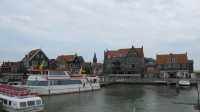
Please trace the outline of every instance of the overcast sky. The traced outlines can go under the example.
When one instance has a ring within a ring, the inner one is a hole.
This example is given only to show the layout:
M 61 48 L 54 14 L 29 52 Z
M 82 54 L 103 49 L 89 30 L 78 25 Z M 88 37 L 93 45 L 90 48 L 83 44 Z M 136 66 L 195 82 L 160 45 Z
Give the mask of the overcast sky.
M 82 56 L 88 61 L 92 60 L 94 52 L 97 52 L 97 57 L 101 62 L 103 59 L 103 53 L 105 49 L 114 49 L 131 47 L 133 45 L 136 47 L 144 46 L 144 52 L 146 57 L 151 57 L 155 58 L 156 54 L 161 53 L 183 53 L 187 52 L 190 59 L 194 59 L 195 63 L 195 69 L 200 69 L 200 0 L 0 0 L 0 61 L 10 60 L 11 61 L 21 60 L 26 53 L 35 48 L 42 48 L 49 58 L 56 58 L 57 55 L 66 54 L 73 54 L 77 53 Z

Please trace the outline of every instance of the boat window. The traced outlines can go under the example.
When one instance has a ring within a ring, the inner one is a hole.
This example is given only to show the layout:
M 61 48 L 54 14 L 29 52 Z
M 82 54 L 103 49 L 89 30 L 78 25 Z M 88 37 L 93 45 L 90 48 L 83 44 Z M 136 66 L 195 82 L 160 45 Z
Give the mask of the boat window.
M 9 105 L 11 106 L 11 101 L 9 101 Z
M 35 101 L 28 101 L 28 106 L 34 106 L 35 105 Z
M 81 84 L 81 81 L 79 80 L 54 80 L 54 85 L 63 85 L 76 84 Z
M 3 102 L 5 104 L 7 104 L 7 100 L 4 99 Z
M 50 85 L 54 85 L 54 81 L 52 80 L 48 82 L 50 82 Z
M 25 106 L 26 108 L 26 102 L 21 102 L 20 105 L 20 107 L 24 108 Z
M 49 74 L 47 75 L 52 76 L 65 76 L 66 75 L 64 71 L 49 71 Z
M 37 100 L 36 103 L 37 105 L 41 105 L 42 104 L 41 100 Z
M 48 86 L 48 81 L 27 81 L 27 85 L 30 86 Z

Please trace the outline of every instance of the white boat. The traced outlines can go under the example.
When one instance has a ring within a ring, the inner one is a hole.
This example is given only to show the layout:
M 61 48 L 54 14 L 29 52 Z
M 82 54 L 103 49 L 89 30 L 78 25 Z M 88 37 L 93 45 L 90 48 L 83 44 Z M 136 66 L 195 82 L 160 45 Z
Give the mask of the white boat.
M 31 75 L 28 77 L 27 83 L 25 87 L 29 89 L 33 92 L 37 92 L 40 95 L 52 95 L 61 94 L 78 92 L 87 91 L 97 90 L 100 89 L 99 78 L 97 77 L 83 77 L 85 76 L 79 77 L 70 77 L 68 73 L 64 71 L 48 71 L 48 73 L 47 74 L 43 74 Z
M 8 85 L 0 85 L 0 98 L 1 106 L 4 111 L 11 112 L 42 112 L 44 110 L 44 106 L 41 98 L 40 97 L 35 95 L 36 94 L 31 93 L 27 90 L 22 88 L 18 88 Z
M 191 84 L 189 80 L 183 79 L 178 81 L 179 86 L 190 86 L 190 84 Z

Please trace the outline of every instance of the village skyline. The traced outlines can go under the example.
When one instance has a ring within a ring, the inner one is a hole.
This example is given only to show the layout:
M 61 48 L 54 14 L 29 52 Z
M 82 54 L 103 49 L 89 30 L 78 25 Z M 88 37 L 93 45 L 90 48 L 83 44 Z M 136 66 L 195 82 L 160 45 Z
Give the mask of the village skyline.
M 105 49 L 103 52 L 103 56 L 101 56 L 101 57 L 97 55 L 98 53 L 94 51 L 93 54 L 89 55 L 92 56 L 88 58 L 86 57 L 85 59 L 85 56 L 80 54 L 81 53 L 76 52 L 62 53 L 58 54 L 54 57 L 50 57 L 42 48 L 37 48 L 42 50 L 43 50 L 43 51 L 47 56 L 49 59 L 55 59 L 59 56 L 66 55 L 78 55 L 83 57 L 83 59 L 87 62 L 91 62 L 92 64 L 94 54 L 96 54 L 97 58 L 97 61 L 100 63 L 104 63 L 104 52 L 109 51 L 117 50 L 121 49 L 125 49 L 133 47 L 138 48 L 138 46 L 136 46 L 132 45 L 132 46 L 124 48 L 109 49 Z M 151 57 L 150 56 L 146 56 L 145 52 L 145 48 L 143 46 L 143 45 L 139 47 L 141 47 L 144 48 L 144 57 L 147 58 L 151 58 L 155 60 L 156 60 L 156 56 L 158 55 L 169 54 L 185 54 L 189 57 L 187 58 L 193 60 L 190 56 L 188 52 L 164 52 L 156 53 L 155 56 Z M 26 54 L 27 56 L 27 52 L 31 51 L 30 50 L 26 52 L 21 58 L 17 59 L 17 58 L 12 60 L 12 59 L 5 60 L 1 61 L 1 65 L 3 62 L 14 62 L 21 61 Z M 194 65 L 194 70 L 198 71 L 199 69 L 197 68 L 196 70 Z M 30 49 L 33 50 L 35 49 Z

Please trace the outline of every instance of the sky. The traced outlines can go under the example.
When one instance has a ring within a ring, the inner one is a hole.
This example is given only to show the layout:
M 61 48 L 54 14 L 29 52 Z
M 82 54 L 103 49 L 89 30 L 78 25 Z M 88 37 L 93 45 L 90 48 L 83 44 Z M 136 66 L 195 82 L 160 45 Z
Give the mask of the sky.
M 49 58 L 55 58 L 59 55 L 66 54 L 75 54 L 82 55 L 86 61 L 91 61 L 95 51 L 97 54 L 97 58 L 101 63 L 103 60 L 103 54 L 106 49 L 113 50 L 111 49 L 129 48 L 133 45 L 136 47 L 144 46 L 144 52 L 145 56 L 155 58 L 156 54 L 169 53 L 187 53 L 189 58 L 194 60 L 194 65 L 196 70 L 200 70 L 200 44 L 199 46 L 200 38 L 200 0 L 0 0 L 0 62 L 7 61 L 14 61 L 21 60 L 23 56 L 33 49 L 40 48 L 44 51 Z

